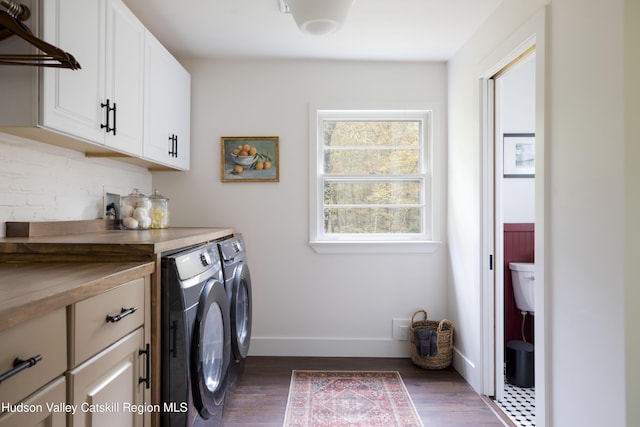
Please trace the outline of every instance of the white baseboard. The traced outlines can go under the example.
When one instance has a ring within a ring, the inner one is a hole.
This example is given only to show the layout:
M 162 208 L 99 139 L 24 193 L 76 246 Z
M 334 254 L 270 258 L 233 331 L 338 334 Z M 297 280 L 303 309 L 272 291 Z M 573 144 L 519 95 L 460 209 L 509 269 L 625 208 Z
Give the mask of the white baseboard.
M 481 389 L 478 379 L 480 376 L 476 365 L 454 346 L 453 349 L 453 359 L 452 364 L 454 368 L 472 387 L 477 393 Z
M 250 356 L 284 356 L 309 357 L 410 357 L 409 341 L 400 341 L 389 339 L 361 338 L 319 338 L 297 337 L 260 337 L 252 336 L 249 353 Z

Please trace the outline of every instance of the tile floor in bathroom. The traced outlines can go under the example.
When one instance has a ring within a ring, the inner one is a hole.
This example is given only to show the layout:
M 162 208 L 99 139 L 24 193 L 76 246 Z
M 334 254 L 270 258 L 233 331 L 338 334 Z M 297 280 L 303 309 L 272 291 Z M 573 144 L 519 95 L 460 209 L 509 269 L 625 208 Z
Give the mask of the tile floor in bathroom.
M 505 382 L 505 388 L 503 400 L 495 402 L 516 425 L 520 427 L 535 427 L 535 393 L 534 388 L 523 388 L 511 385 Z

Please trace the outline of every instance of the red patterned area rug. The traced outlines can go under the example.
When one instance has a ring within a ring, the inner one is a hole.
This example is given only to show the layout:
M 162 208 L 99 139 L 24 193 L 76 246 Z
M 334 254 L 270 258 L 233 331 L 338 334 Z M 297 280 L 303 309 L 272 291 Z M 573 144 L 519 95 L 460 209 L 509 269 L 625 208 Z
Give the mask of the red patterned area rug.
M 283 427 L 422 427 L 423 425 L 398 371 L 317 371 L 293 370 Z

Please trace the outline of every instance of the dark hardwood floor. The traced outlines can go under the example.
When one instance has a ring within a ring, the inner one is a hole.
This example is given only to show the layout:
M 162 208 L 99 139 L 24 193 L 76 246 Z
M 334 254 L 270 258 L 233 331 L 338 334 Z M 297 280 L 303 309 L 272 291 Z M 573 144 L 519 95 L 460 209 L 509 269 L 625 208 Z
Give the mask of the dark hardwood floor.
M 399 372 L 419 413 L 425 427 L 452 427 L 456 426 L 491 427 L 502 427 L 509 424 L 504 424 L 487 402 L 472 389 L 456 371 L 450 368 L 438 371 L 424 370 L 414 365 L 409 359 L 401 358 L 309 358 L 287 357 L 249 357 L 246 361 L 244 372 L 238 382 L 234 393 L 225 408 L 224 419 L 224 427 L 281 427 L 283 423 L 292 369 L 348 370 L 390 370 Z

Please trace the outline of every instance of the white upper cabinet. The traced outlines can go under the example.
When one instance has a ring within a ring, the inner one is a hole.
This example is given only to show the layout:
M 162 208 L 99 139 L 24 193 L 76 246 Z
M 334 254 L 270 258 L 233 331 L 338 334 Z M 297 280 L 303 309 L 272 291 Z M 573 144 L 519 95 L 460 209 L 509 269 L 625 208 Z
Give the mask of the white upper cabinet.
M 42 74 L 43 82 L 41 114 L 41 126 L 59 131 L 97 143 L 106 145 L 116 150 L 138 156 L 142 154 L 143 127 L 144 26 L 120 0 L 47 0 L 42 3 L 43 38 L 73 54 L 83 69 L 75 71 L 45 67 Z
M 137 155 L 142 155 L 143 128 L 144 50 L 145 27 L 120 0 L 107 0 L 106 60 L 106 92 L 105 97 L 112 103 L 114 108 L 111 125 L 112 131 L 107 131 L 106 144 L 115 148 Z
M 80 69 L 0 66 L 0 92 L 8 102 L 0 103 L 0 131 L 83 152 L 88 156 L 112 158 L 156 170 L 189 170 L 190 159 L 190 75 L 180 64 L 149 32 L 121 0 L 21 0 L 20 3 L 30 8 L 32 15 L 25 23 L 38 37 L 72 55 L 80 65 Z M 32 54 L 39 53 L 33 46 L 18 37 L 11 37 L 0 42 L 0 54 Z
M 166 50 L 152 34 L 147 33 L 145 43 L 145 133 L 143 151 L 143 157 L 158 162 L 183 170 L 188 170 L 190 166 L 190 94 L 191 88 L 190 75 L 174 57 Z
M 67 0 L 50 0 L 42 3 L 41 16 L 43 24 L 43 39 L 73 54 L 81 65 L 81 70 L 73 71 L 65 69 L 42 68 L 42 100 L 39 124 L 48 128 L 63 131 L 69 134 L 99 143 L 104 141 L 104 130 L 99 127 L 104 115 L 100 103 L 104 93 L 103 89 L 105 61 L 104 52 L 104 3 L 99 1 Z

